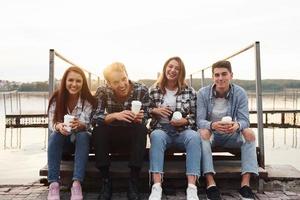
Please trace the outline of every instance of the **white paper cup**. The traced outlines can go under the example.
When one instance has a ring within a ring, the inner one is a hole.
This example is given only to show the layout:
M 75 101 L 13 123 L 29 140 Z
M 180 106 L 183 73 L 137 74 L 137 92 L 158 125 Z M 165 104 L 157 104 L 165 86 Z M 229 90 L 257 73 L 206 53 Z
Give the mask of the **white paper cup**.
M 138 114 L 141 108 L 142 104 L 140 101 L 135 100 L 131 102 L 131 110 L 134 114 Z
M 232 118 L 230 116 L 226 116 L 221 119 L 222 124 L 226 125 L 231 124 L 232 125 L 233 123 Z
M 180 120 L 182 118 L 182 114 L 178 111 L 175 111 L 172 116 L 172 119 L 170 120 Z
M 224 117 L 223 117 L 221 121 L 224 122 L 232 122 L 232 118 L 230 116 L 226 116 Z
M 71 132 L 71 126 L 70 128 L 71 123 L 70 122 L 74 120 L 75 117 L 71 115 L 68 114 L 64 116 L 64 124 L 66 125 L 65 129 L 69 132 Z

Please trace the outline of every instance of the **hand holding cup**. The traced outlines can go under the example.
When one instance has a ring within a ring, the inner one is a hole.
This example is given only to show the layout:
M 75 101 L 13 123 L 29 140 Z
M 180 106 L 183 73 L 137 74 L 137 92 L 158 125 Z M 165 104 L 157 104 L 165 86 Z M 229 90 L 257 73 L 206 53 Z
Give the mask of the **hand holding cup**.
M 71 115 L 68 114 L 64 116 L 64 118 L 65 130 L 69 133 L 71 133 L 71 128 L 72 130 L 71 123 L 74 119 L 75 117 Z
M 136 116 L 138 114 L 141 108 L 142 104 L 140 101 L 136 100 L 135 100 L 131 102 L 131 110 Z

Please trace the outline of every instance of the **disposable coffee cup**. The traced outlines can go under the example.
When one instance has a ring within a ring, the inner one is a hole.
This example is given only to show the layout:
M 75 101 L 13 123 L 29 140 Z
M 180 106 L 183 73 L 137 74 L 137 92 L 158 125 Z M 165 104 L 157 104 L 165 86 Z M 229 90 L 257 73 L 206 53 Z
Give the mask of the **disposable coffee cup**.
M 223 124 L 232 124 L 233 122 L 232 123 L 232 118 L 230 116 L 226 116 L 222 118 L 221 121 Z
M 175 111 L 172 116 L 172 119 L 170 120 L 180 120 L 182 118 L 182 114 L 178 111 Z
M 131 110 L 134 114 L 138 114 L 141 108 L 142 104 L 140 101 L 135 100 L 131 102 Z
M 64 116 L 64 124 L 66 125 L 65 129 L 69 132 L 71 132 L 71 123 L 70 122 L 74 120 L 75 117 L 72 115 L 67 114 L 67 115 Z

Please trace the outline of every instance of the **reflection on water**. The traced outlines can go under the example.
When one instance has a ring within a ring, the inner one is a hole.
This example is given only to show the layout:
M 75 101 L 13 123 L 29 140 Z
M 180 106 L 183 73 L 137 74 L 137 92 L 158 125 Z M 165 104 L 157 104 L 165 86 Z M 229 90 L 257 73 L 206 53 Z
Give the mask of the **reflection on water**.
M 47 129 L 39 128 L 5 129 L 4 118 L 3 96 L 0 95 L 0 178 L 0 184 L 21 184 L 33 182 L 39 179 L 39 169 L 45 165 L 47 161 L 46 151 L 47 147 L 47 138 L 48 134 Z M 300 170 L 300 148 L 298 135 L 300 131 L 299 129 L 280 129 L 264 129 L 265 159 L 266 164 L 288 164 L 292 165 Z M 45 93 L 41 96 L 27 97 L 21 100 L 22 113 L 45 113 L 46 108 L 47 106 L 45 102 Z M 11 104 L 6 102 L 8 106 L 7 111 L 14 111 L 18 106 L 14 103 Z M 264 102 L 264 108 L 267 109 L 265 105 L 271 105 L 268 109 L 272 107 L 272 102 L 274 99 L 271 98 L 270 102 Z M 299 110 L 299 104 L 286 103 L 286 106 L 295 106 Z M 249 104 L 255 104 L 255 101 L 250 100 Z M 277 105 L 278 97 L 275 101 Z M 279 103 L 278 105 L 283 105 Z

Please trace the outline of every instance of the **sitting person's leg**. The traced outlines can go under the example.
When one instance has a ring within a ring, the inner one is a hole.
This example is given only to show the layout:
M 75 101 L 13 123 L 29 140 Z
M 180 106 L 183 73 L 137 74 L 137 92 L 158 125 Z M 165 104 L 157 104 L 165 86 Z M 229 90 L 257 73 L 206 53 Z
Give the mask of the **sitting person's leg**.
M 250 199 L 254 199 L 254 194 L 251 189 L 250 186 L 250 182 L 251 174 L 259 175 L 258 172 L 258 167 L 256 149 L 256 144 L 255 135 L 253 131 L 249 128 L 245 129 L 244 129 L 242 133 L 244 138 L 244 141 L 241 147 L 241 151 L 242 169 L 242 174 L 241 187 L 239 191 L 240 195 L 244 198 Z
M 62 156 L 64 144 L 66 140 L 67 137 L 63 135 L 58 132 L 52 132 L 49 137 L 48 144 L 48 153 L 47 151 L 48 157 L 48 182 L 51 183 L 49 187 L 49 192 L 47 198 L 48 199 L 59 199 L 60 197 L 59 179 L 60 171 L 60 164 Z
M 81 182 L 83 181 L 86 169 L 86 165 L 88 160 L 89 152 L 90 147 L 89 149 L 90 136 L 88 132 L 84 131 L 85 132 L 79 132 L 75 134 L 76 139 L 75 140 L 75 158 L 73 180 L 77 180 Z
M 149 197 L 149 200 L 157 200 L 161 199 L 162 195 L 162 189 L 161 185 L 163 177 L 164 157 L 165 151 L 167 147 L 171 142 L 171 137 L 164 131 L 159 129 L 155 129 L 150 135 L 150 140 L 151 144 L 150 151 L 150 167 L 149 171 L 154 184 L 153 184 L 151 193 Z
M 110 200 L 112 196 L 112 184 L 109 173 L 109 167 L 110 163 L 109 156 L 109 143 L 110 127 L 104 123 L 94 128 L 92 136 L 92 141 L 94 146 L 95 152 L 96 162 L 96 166 L 99 170 L 102 177 L 102 185 L 99 197 L 97 198 L 100 200 Z
M 215 173 L 213 162 L 211 145 L 211 139 L 212 135 L 210 131 L 206 129 L 200 129 L 201 144 L 202 150 L 202 162 L 203 174 L 206 175 L 210 175 L 208 174 L 214 175 Z M 212 183 L 209 182 L 207 185 L 208 186 L 212 184 L 216 185 L 215 184 L 214 182 Z
M 239 132 L 231 134 L 218 134 L 218 137 L 223 138 L 219 140 L 222 140 L 224 145 L 222 146 L 229 148 L 241 148 L 241 155 L 242 169 L 241 167 L 242 174 L 241 187 L 239 191 L 242 198 L 253 199 L 254 199 L 254 195 L 250 187 L 250 181 L 251 175 L 252 173 L 258 175 L 257 155 L 256 154 L 256 144 L 254 132 L 249 128 L 247 128 L 242 131 L 243 132 Z
M 95 156 L 96 166 L 100 171 L 102 178 L 106 179 L 109 178 L 109 167 L 110 163 L 109 156 L 109 147 L 110 129 L 109 125 L 103 123 L 93 129 L 92 139 L 95 151 Z
M 124 129 L 126 133 L 122 135 L 125 136 L 127 135 L 127 138 L 129 138 L 129 142 L 130 156 L 128 165 L 130 169 L 130 178 L 128 183 L 127 198 L 130 200 L 136 200 L 140 199 L 138 188 L 138 182 L 140 173 L 144 159 L 146 149 L 147 131 L 148 131 L 145 125 L 137 123 L 133 123 Z
M 201 169 L 200 170 L 201 156 L 201 140 L 197 132 L 190 129 L 188 129 L 179 133 L 179 134 L 174 141 L 175 145 L 176 145 L 180 148 L 184 148 L 186 152 L 186 173 L 188 182 L 188 186 L 186 191 L 187 197 L 188 200 L 192 199 L 194 200 L 198 199 L 197 191 L 196 182 L 200 175 Z
M 57 182 L 59 181 L 60 167 L 60 163 L 61 161 L 64 144 L 67 137 L 63 135 L 58 132 L 52 132 L 49 137 L 48 144 L 48 152 L 47 150 L 48 158 L 48 181 L 49 183 L 53 182 Z
M 189 176 L 189 175 L 199 177 L 201 172 L 200 168 L 201 156 L 201 140 L 197 132 L 190 129 L 188 129 L 183 131 L 178 135 L 174 141 L 175 145 L 186 150 L 186 175 Z M 195 185 L 195 182 L 191 183 Z
M 148 130 L 144 124 L 134 123 L 131 126 L 127 127 L 126 126 L 126 131 L 128 131 L 128 135 L 126 136 L 130 139 L 129 143 L 130 147 L 130 158 L 128 166 L 131 168 L 141 168 L 143 163 L 144 158 L 146 149 L 147 133 Z
M 256 141 L 254 132 L 249 128 L 245 129 L 244 129 L 242 133 L 245 140 L 241 147 L 241 151 L 242 169 L 242 174 L 248 173 L 252 173 L 258 175 L 258 167 L 256 149 Z
M 207 199 L 217 199 L 215 200 L 221 199 L 221 195 L 220 192 L 216 186 L 216 184 L 214 178 L 215 172 L 213 164 L 212 151 L 212 146 L 215 141 L 214 137 L 211 132 L 207 129 L 200 129 L 200 133 L 201 141 L 202 152 L 201 156 L 202 160 L 203 175 L 205 176 L 206 180 L 206 193 Z

